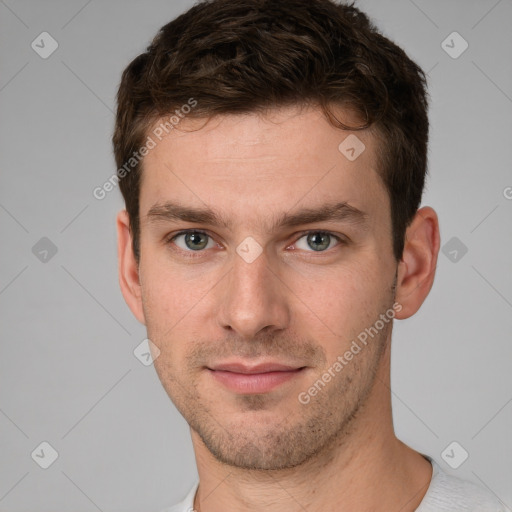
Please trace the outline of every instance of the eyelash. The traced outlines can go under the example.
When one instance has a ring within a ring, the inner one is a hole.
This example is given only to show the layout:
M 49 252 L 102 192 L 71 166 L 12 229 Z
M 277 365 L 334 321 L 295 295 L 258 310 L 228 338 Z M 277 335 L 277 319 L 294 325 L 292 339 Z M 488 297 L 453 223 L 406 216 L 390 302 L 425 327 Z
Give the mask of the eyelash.
M 298 237 L 294 243 L 295 243 L 303 237 L 312 233 L 324 235 L 328 235 L 333 238 L 337 241 L 339 245 L 347 244 L 346 240 L 340 237 L 329 231 L 319 230 L 307 230 L 309 231 L 304 231 L 298 234 Z M 196 233 L 201 234 L 213 239 L 213 237 L 208 233 L 199 229 L 190 229 L 184 230 L 174 234 L 166 239 L 165 244 L 170 245 L 174 239 L 182 235 L 185 235 L 189 233 Z M 188 258 L 193 258 L 202 257 L 202 253 L 205 251 L 186 251 L 179 248 L 174 249 L 182 253 L 186 253 Z M 328 252 L 334 248 L 327 251 L 321 251 L 317 254 L 320 254 Z

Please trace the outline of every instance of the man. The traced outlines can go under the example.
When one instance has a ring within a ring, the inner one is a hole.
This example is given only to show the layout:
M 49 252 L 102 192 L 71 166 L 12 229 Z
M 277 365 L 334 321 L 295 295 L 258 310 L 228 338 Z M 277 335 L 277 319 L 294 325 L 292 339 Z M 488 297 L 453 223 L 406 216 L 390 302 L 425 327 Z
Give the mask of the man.
M 216 0 L 199 3 L 160 30 L 150 46 L 125 69 L 119 90 L 114 145 L 120 186 L 127 207 L 117 217 L 120 286 L 134 316 L 146 326 L 155 368 L 167 393 L 190 426 L 200 480 L 171 512 L 266 511 L 502 511 L 497 500 L 477 485 L 446 475 L 433 459 L 398 441 L 393 431 L 390 389 L 390 345 L 393 319 L 407 319 L 419 309 L 432 287 L 440 241 L 437 215 L 431 207 L 419 208 L 427 169 L 428 124 L 426 82 L 422 70 L 398 47 L 382 35 L 354 5 L 339 5 L 329 0 Z

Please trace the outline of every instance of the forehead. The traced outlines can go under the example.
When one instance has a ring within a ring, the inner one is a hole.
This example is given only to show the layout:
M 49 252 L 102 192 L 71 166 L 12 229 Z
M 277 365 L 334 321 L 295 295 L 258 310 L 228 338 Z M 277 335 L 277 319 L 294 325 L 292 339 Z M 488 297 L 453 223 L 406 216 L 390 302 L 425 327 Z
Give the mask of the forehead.
M 350 132 L 332 126 L 319 108 L 286 107 L 274 110 L 264 115 L 256 113 L 217 116 L 211 119 L 182 119 L 177 129 L 170 130 L 146 156 L 143 165 L 140 196 L 141 221 L 154 205 L 169 201 L 226 212 L 250 220 L 249 212 L 255 217 L 274 217 L 297 206 L 314 208 L 326 201 L 331 204 L 344 201 L 358 209 L 374 209 L 388 196 L 376 170 L 377 144 L 374 135 L 367 130 Z M 340 119 L 348 124 L 358 122 L 348 114 Z

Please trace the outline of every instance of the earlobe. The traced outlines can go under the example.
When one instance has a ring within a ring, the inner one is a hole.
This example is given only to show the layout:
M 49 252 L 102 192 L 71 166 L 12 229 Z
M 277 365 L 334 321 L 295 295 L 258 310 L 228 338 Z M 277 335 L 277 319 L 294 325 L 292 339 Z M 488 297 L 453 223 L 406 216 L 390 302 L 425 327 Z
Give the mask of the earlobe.
M 146 325 L 142 304 L 142 293 L 138 266 L 133 253 L 132 244 L 132 238 L 131 234 L 128 214 L 126 210 L 121 210 L 118 214 L 116 219 L 117 233 L 118 262 L 119 282 L 122 293 L 125 300 L 130 309 L 139 322 Z
M 402 305 L 401 311 L 396 313 L 396 318 L 403 319 L 410 317 L 418 311 L 431 289 L 434 279 L 440 243 L 439 225 L 436 212 L 431 207 L 424 207 L 418 210 L 406 232 L 404 249 L 402 259 L 399 264 L 396 291 L 396 301 Z

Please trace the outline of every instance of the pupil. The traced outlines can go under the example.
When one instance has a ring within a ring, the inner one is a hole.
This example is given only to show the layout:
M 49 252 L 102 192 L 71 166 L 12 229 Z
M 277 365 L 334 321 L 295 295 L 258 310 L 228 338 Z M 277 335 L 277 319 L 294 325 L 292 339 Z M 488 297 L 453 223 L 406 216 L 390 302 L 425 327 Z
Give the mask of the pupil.
M 194 250 L 199 248 L 200 249 L 207 245 L 203 242 L 202 245 L 200 240 L 203 235 L 200 233 L 190 233 L 186 235 L 186 241 L 188 246 L 188 242 L 192 242 L 192 247 L 189 247 Z
M 319 243 L 323 246 L 319 248 L 312 246 L 312 248 L 316 251 L 318 251 L 327 248 L 329 244 L 329 235 L 327 234 L 322 234 L 318 233 L 316 234 L 310 235 L 310 242 L 313 238 L 314 239 L 313 243 L 315 244 Z M 316 237 L 320 237 L 320 241 L 316 239 L 318 238 Z M 322 240 L 323 238 L 323 242 L 322 244 Z

